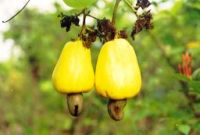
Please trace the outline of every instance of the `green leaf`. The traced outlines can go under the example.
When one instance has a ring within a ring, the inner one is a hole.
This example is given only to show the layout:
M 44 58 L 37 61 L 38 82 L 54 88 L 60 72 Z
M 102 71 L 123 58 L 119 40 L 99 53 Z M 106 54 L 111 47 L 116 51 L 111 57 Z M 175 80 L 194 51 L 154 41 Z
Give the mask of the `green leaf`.
M 183 124 L 179 125 L 178 126 L 178 130 L 185 135 L 188 135 L 191 129 L 192 128 L 188 125 Z
M 195 70 L 192 75 L 193 80 L 200 81 L 200 68 L 199 68 Z
M 200 81 L 192 80 L 188 79 L 185 75 L 179 74 L 174 74 L 174 77 L 179 80 L 185 82 L 189 85 L 190 89 L 191 87 L 193 91 L 194 90 L 196 92 L 200 92 Z
M 196 81 L 192 80 L 190 81 L 189 82 L 189 86 L 195 91 L 200 93 L 200 81 Z
M 180 74 L 174 74 L 174 77 L 179 80 L 182 81 L 187 82 L 191 81 L 184 75 Z
M 82 9 L 90 6 L 98 0 L 64 0 L 65 4 L 66 4 L 71 7 L 76 8 L 82 8 Z
M 77 14 L 81 12 L 83 10 L 78 8 L 79 9 L 75 8 L 72 8 L 74 9 L 69 10 L 66 12 L 64 12 L 65 15 L 69 15 L 69 16 L 73 14 Z
M 192 7 L 190 8 L 195 8 L 199 10 L 200 8 L 200 3 L 190 3 L 186 5 Z

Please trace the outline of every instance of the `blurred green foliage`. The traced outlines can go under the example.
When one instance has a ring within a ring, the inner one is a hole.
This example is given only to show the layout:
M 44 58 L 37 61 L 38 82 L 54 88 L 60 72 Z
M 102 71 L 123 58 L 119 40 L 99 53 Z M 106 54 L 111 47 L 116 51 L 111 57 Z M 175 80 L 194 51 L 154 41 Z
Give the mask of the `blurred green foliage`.
M 15 20 L 10 22 L 10 29 L 4 33 L 4 39 L 12 38 L 15 42 L 15 46 L 21 50 L 21 54 L 18 58 L 13 57 L 8 61 L 0 64 L 0 135 L 72 135 L 135 135 L 176 135 L 183 134 L 200 135 L 200 116 L 195 116 L 189 100 L 185 94 L 185 89 L 191 90 L 195 89 L 195 96 L 199 97 L 200 93 L 199 81 L 189 80 L 181 75 L 177 75 L 175 68 L 181 61 L 182 52 L 188 50 L 192 55 L 193 59 L 192 64 L 194 70 L 200 67 L 200 48 L 187 47 L 188 43 L 195 42 L 200 45 L 200 3 L 195 0 L 180 0 L 174 1 L 171 8 L 164 10 L 159 10 L 159 5 L 166 1 L 161 1 L 155 1 L 154 7 L 155 11 L 153 24 L 154 28 L 150 32 L 143 31 L 137 35 L 135 41 L 129 39 L 136 51 L 141 69 L 143 80 L 142 92 L 136 97 L 129 100 L 125 110 L 125 116 L 122 121 L 116 122 L 110 119 L 107 112 L 107 100 L 99 96 L 93 91 L 84 95 L 84 113 L 78 118 L 72 118 L 66 109 L 65 97 L 54 90 L 51 81 L 51 75 L 56 62 L 63 47 L 66 42 L 77 37 L 80 30 L 78 27 L 72 26 L 71 31 L 67 33 L 59 26 L 59 19 L 57 16 L 62 9 L 58 4 L 55 4 L 57 8 L 57 12 L 53 13 L 41 13 L 36 10 L 26 10 L 15 18 Z M 119 29 L 125 29 L 130 33 L 136 18 L 129 8 L 122 2 L 119 7 L 116 24 Z M 100 18 L 106 17 L 111 18 L 113 7 L 113 2 L 104 1 L 106 6 L 102 9 L 98 4 L 91 7 L 91 14 Z M 100 48 L 100 42 L 96 41 L 92 47 L 92 57 L 94 68 Z M 200 114 L 200 103 L 193 103 L 195 111 Z M 69 14 L 78 12 L 76 10 L 64 11 Z M 182 82 L 190 85 L 187 87 L 183 87 Z

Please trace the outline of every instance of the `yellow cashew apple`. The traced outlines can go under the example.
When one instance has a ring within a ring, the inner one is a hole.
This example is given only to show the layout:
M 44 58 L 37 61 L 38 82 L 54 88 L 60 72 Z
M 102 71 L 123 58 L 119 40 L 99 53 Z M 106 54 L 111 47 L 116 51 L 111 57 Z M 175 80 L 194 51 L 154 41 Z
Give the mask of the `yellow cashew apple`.
M 91 61 L 91 53 L 89 48 L 86 48 L 81 40 L 76 40 L 78 41 L 71 41 L 65 44 L 64 49 L 63 49 L 58 61 L 54 69 L 52 76 L 52 78 L 54 86 L 58 92 L 70 94 L 71 93 L 78 93 L 87 92 L 92 89 L 92 88 L 94 84 L 94 73 Z
M 141 75 L 136 55 L 134 50 L 127 40 L 123 39 L 114 39 L 114 40 L 106 42 L 101 49 L 98 58 L 96 67 L 95 80 L 95 85 L 97 93 L 98 93 L 103 96 L 111 99 L 118 100 L 130 98 L 138 94 L 141 88 Z

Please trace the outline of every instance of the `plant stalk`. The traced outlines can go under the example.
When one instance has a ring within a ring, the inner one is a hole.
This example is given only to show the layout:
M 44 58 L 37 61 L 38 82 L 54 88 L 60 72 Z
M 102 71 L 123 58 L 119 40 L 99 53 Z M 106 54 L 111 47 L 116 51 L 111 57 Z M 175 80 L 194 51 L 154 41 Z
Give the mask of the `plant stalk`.
M 115 24 L 115 21 L 118 8 L 119 4 L 121 1 L 122 0 L 116 0 L 114 7 L 112 19 L 112 23 Z

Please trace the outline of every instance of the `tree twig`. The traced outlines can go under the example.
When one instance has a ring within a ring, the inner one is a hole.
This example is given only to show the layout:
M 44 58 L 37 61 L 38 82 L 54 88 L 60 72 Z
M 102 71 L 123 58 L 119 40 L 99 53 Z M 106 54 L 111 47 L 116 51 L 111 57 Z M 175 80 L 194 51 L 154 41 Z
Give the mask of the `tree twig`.
M 14 18 L 20 13 L 24 10 L 30 1 L 31 0 L 28 0 L 25 4 L 17 13 L 7 20 L 6 21 L 2 21 L 2 23 L 6 23 L 13 19 Z
M 88 16 L 94 19 L 99 20 L 100 20 L 100 19 L 89 14 L 86 16 Z
M 81 37 L 82 35 L 85 31 L 86 25 L 85 26 L 86 20 L 86 15 L 87 17 L 86 10 L 85 8 L 82 12 L 83 13 L 83 17 L 82 28 L 80 34 Z
M 136 11 L 132 6 L 127 0 L 123 0 L 125 3 L 132 11 L 136 16 L 138 16 Z

